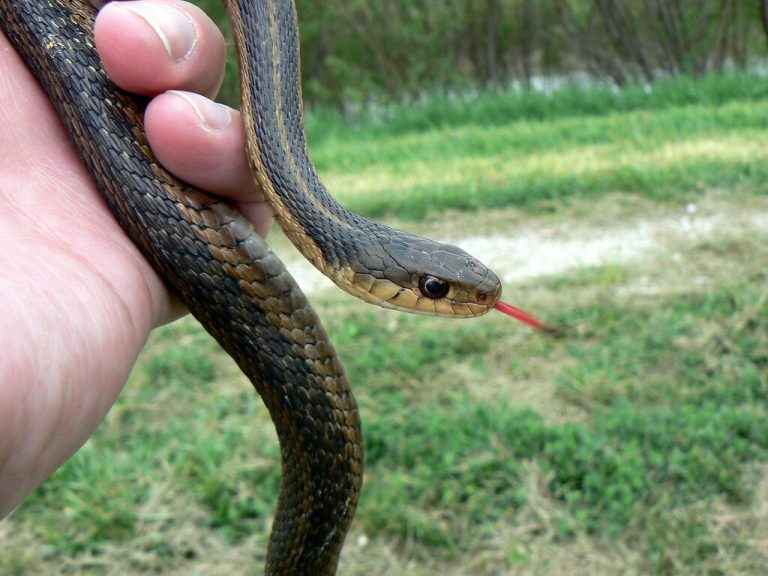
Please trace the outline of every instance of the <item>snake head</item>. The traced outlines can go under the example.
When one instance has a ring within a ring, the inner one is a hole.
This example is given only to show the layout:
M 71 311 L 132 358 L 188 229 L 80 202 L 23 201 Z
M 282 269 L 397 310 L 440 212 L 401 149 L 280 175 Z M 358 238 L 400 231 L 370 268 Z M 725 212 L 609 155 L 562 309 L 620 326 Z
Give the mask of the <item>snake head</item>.
M 501 283 L 498 277 L 482 263 L 459 248 L 408 234 L 400 233 L 395 236 L 369 244 L 359 252 L 347 270 L 343 287 L 349 292 L 367 301 L 384 307 L 410 312 L 453 317 L 474 317 L 482 315 L 493 309 L 501 294 Z

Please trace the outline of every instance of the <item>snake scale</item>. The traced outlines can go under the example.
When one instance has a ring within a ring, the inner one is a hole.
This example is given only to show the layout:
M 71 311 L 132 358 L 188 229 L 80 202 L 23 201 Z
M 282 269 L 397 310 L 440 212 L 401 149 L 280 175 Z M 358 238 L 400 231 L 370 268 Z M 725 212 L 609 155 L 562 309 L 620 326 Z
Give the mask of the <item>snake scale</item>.
M 117 221 L 162 277 L 251 380 L 269 410 L 281 445 L 283 480 L 267 553 L 266 575 L 335 575 L 344 539 L 355 512 L 362 483 L 363 452 L 360 416 L 343 368 L 319 320 L 294 280 L 245 218 L 226 203 L 176 179 L 159 165 L 150 149 L 142 126 L 143 102 L 115 87 L 105 74 L 93 42 L 94 9 L 85 0 L 0 0 L 0 27 L 43 87 Z M 341 288 L 363 300 L 394 309 L 459 317 L 478 316 L 495 307 L 510 313 L 509 307 L 498 301 L 502 285 L 490 270 L 460 249 L 389 228 L 347 211 L 328 194 L 309 159 L 303 126 L 297 17 L 293 0 L 226 0 L 241 64 L 242 108 L 252 172 L 288 237 L 309 260 Z

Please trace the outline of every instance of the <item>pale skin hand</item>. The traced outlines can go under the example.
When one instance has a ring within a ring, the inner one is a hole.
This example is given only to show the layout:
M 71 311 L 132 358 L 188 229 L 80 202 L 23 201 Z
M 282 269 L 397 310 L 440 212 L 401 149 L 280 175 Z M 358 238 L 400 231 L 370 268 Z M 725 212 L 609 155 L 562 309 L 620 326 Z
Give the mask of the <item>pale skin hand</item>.
M 83 167 L 43 93 L 0 32 L 0 312 L 0 519 L 12 510 L 88 439 L 116 399 L 150 331 L 184 312 L 118 226 Z M 107 5 L 99 14 L 95 31 L 99 52 L 112 79 L 127 90 L 155 97 L 146 113 L 147 130 L 153 150 L 166 167 L 186 181 L 235 200 L 263 235 L 272 219 L 250 178 L 244 151 L 244 136 L 239 114 L 190 93 L 214 97 L 222 80 L 225 54 L 223 38 L 212 22 L 196 7 L 176 0 L 148 0 Z M 168 89 L 187 92 L 167 94 Z

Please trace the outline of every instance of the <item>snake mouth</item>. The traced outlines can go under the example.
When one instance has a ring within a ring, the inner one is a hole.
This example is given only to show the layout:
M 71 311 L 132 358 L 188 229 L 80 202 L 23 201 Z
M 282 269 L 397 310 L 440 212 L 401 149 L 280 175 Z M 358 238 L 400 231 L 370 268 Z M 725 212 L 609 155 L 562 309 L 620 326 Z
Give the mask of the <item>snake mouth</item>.
M 424 296 L 414 289 L 401 286 L 387 279 L 378 279 L 372 280 L 366 276 L 365 281 L 361 281 L 361 274 L 347 273 L 329 275 L 336 285 L 349 294 L 366 302 L 388 309 L 415 314 L 453 318 L 473 318 L 481 316 L 491 311 L 499 296 L 489 295 L 485 302 L 451 295 L 440 299 L 431 299 Z
M 355 292 L 354 295 L 368 302 L 384 308 L 415 314 L 457 319 L 474 318 L 485 315 L 493 309 L 493 305 L 480 304 L 473 302 L 467 302 L 455 301 L 448 298 L 437 300 L 431 300 L 417 295 L 411 290 L 403 289 L 397 295 L 387 299 L 381 299 L 370 293 Z

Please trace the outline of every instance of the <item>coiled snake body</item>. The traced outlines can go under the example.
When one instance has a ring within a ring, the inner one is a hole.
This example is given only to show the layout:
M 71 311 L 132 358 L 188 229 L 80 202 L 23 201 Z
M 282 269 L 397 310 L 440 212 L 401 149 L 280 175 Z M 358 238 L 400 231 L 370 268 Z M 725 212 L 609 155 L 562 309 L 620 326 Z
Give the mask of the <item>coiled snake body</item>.
M 359 414 L 342 366 L 316 315 L 292 278 L 245 218 L 222 201 L 180 182 L 156 163 L 143 132 L 141 103 L 114 86 L 107 78 L 94 47 L 92 33 L 94 11 L 85 0 L 0 0 L 0 27 L 24 59 L 49 96 L 116 219 L 172 289 L 250 378 L 268 409 L 276 427 L 282 451 L 283 481 L 267 555 L 267 575 L 334 575 L 343 542 L 355 510 L 362 481 L 363 455 Z M 501 289 L 498 278 L 483 265 L 459 249 L 403 233 L 354 215 L 336 203 L 322 185 L 307 154 L 302 115 L 297 24 L 293 0 L 226 0 L 241 62 L 242 102 L 252 171 L 286 233 L 303 254 L 341 288 L 366 301 L 397 309 L 463 317 L 481 315 L 496 305 Z

